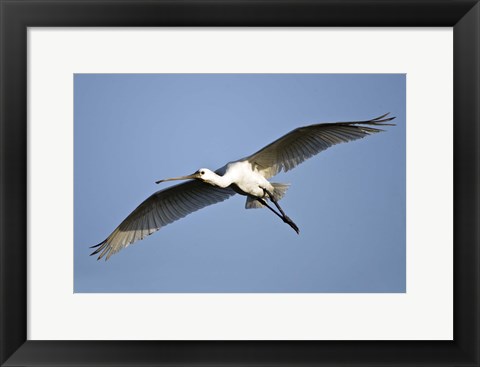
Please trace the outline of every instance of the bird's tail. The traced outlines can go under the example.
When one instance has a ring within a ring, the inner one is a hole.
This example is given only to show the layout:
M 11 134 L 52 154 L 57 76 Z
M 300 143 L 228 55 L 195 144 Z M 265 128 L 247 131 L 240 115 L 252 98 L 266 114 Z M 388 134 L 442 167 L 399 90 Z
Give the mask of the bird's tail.
M 255 209 L 262 208 L 265 206 L 259 202 L 259 201 L 252 197 L 248 196 L 246 200 L 245 209 Z
M 274 188 L 274 192 L 273 193 L 275 200 L 280 201 L 278 200 L 282 199 L 288 189 L 290 185 L 291 184 L 279 183 L 271 183 Z
M 290 185 L 291 184 L 277 183 L 271 183 L 274 188 L 274 190 L 273 194 L 275 198 L 275 200 L 279 201 L 284 196 Z M 247 197 L 245 207 L 247 209 L 253 209 L 262 208 L 265 206 L 264 205 L 254 198 L 250 197 Z

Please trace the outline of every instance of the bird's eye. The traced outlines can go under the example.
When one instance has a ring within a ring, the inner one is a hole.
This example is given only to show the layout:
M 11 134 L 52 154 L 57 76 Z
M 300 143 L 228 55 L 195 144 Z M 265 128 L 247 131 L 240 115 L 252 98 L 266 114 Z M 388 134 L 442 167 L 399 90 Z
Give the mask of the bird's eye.
M 203 171 L 201 171 L 200 174 L 202 175 L 206 172 Z

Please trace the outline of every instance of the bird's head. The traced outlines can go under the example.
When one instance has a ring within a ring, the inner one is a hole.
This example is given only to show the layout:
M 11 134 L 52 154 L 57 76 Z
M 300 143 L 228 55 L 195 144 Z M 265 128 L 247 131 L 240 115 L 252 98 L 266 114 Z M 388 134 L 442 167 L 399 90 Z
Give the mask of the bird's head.
M 210 183 L 214 183 L 213 182 L 217 176 L 214 172 L 209 169 L 205 168 L 201 168 L 195 172 L 196 176 L 195 178 L 202 181 Z
M 212 171 L 206 168 L 201 168 L 195 172 L 194 173 L 189 175 L 171 178 L 164 179 L 162 180 L 156 181 L 157 184 L 168 181 L 181 180 L 197 179 L 198 180 L 210 183 L 212 183 L 217 175 Z

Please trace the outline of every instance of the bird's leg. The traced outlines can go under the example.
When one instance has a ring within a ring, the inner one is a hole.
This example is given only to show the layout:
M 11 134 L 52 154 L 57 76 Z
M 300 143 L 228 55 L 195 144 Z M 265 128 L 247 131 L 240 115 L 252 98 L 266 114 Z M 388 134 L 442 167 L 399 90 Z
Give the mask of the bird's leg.
M 283 216 L 279 216 L 284 222 L 288 224 L 295 230 L 298 235 L 299 233 L 299 229 L 297 225 L 287 216 L 280 206 L 277 201 L 274 197 L 268 190 L 264 188 L 264 192 L 268 195 L 270 199 L 274 204 Z M 270 209 L 273 210 L 273 208 Z
M 261 198 L 256 197 L 254 198 L 273 212 L 273 213 L 283 220 L 284 220 L 284 217 L 276 211 L 269 205 L 268 204 L 265 200 Z
M 287 217 L 285 213 L 279 205 L 277 201 L 275 199 L 273 195 L 266 189 L 264 189 L 264 192 L 269 195 L 270 200 L 274 203 L 277 208 L 281 213 L 284 217 Z

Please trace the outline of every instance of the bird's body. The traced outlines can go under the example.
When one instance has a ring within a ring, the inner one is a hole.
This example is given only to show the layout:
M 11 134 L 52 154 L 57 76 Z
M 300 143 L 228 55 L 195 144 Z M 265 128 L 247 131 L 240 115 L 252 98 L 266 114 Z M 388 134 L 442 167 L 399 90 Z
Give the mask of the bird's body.
M 231 162 L 217 171 L 220 172 L 226 172 L 222 175 L 220 175 L 207 169 L 200 169 L 200 171 L 208 172 L 208 178 L 204 178 L 204 182 L 205 182 L 218 187 L 225 188 L 230 187 L 238 193 L 242 195 L 247 195 L 258 197 L 264 197 L 265 193 L 263 189 L 267 189 L 273 193 L 274 189 L 270 182 L 261 174 L 256 171 L 248 160 L 240 160 L 238 161 Z
M 248 157 L 229 163 L 214 172 L 204 167 L 189 175 L 161 180 L 155 183 L 177 180 L 187 180 L 189 181 L 156 192 L 139 205 L 102 243 L 92 247 L 98 247 L 92 254 L 99 254 L 98 260 L 106 255 L 106 259 L 120 250 L 160 229 L 164 226 L 206 206 L 223 201 L 237 193 L 247 196 L 246 209 L 266 207 L 270 210 L 298 233 L 298 227 L 283 211 L 278 202 L 284 195 L 289 185 L 271 182 L 267 180 L 282 171 L 288 171 L 312 156 L 336 144 L 355 140 L 382 131 L 375 127 L 393 125 L 386 123 L 394 119 L 384 115 L 371 120 L 351 122 L 323 123 L 298 128 L 285 135 Z M 277 211 L 267 203 L 271 202 L 276 206 Z

